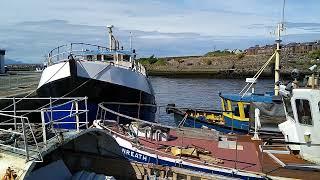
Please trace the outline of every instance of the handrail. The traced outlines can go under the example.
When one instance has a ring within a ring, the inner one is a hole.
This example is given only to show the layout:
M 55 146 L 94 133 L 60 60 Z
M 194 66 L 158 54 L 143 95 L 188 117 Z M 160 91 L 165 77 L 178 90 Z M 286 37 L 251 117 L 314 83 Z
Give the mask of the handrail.
M 48 55 L 47 60 L 49 66 L 56 63 L 62 62 L 68 60 L 69 55 L 72 54 L 76 56 L 79 56 L 81 58 L 78 60 L 85 60 L 86 56 L 91 55 L 98 55 L 96 54 L 97 50 L 101 55 L 111 54 L 124 53 L 131 56 L 132 57 L 136 53 L 131 53 L 129 54 L 124 51 L 118 50 L 120 51 L 115 51 L 111 50 L 107 47 L 94 44 L 84 43 L 79 42 L 81 43 L 72 43 L 59 46 L 51 50 Z M 122 67 L 138 72 L 143 75 L 146 75 L 146 71 L 143 65 L 132 58 L 129 59 L 131 64 L 129 66 L 125 66 L 118 63 L 114 63 L 115 66 Z M 115 62 L 119 62 L 118 58 L 115 58 Z M 106 53 L 107 50 L 110 53 Z M 77 45 L 81 45 L 82 46 L 77 46 Z M 92 54 L 89 53 L 92 52 Z
M 51 100 L 49 99 L 54 100 L 71 100 L 76 99 L 83 100 L 87 98 L 85 97 L 13 97 L 15 98 L 11 97 L 0 97 L 0 101 L 1 99 L 6 100 L 11 100 L 13 99 L 18 100 L 22 99 L 23 100 Z
M 71 43 L 71 45 L 85 45 L 90 46 L 97 47 L 100 48 L 98 47 L 103 48 L 109 50 L 109 47 L 106 47 L 99 45 L 87 43 Z
M 23 148 L 15 145 L 9 145 L 5 143 L 7 142 L 0 142 L 0 146 L 3 147 L 7 148 L 12 149 L 15 151 L 21 151 L 25 153 L 26 159 L 28 162 L 30 159 L 30 155 L 31 157 L 30 151 L 32 151 L 29 146 L 26 131 L 27 133 L 27 129 L 30 129 L 33 141 L 35 144 L 36 148 L 35 152 L 37 152 L 37 156 L 38 156 L 36 161 L 38 162 L 42 162 L 43 160 L 43 156 L 42 158 L 41 153 L 36 139 L 33 131 L 30 124 L 28 117 L 12 115 L 8 114 L 0 113 L 0 116 L 12 117 L 12 118 L 21 120 L 21 123 L 19 123 L 22 127 L 22 132 L 16 129 L 17 125 L 17 123 L 15 120 L 14 124 L 15 128 L 14 130 L 8 130 L 0 128 L 0 131 L 14 135 L 22 136 L 23 140 Z M 15 137 L 15 141 L 17 140 Z
M 161 124 L 148 121 L 143 120 L 138 118 L 131 117 L 127 115 L 117 112 L 108 108 L 102 105 L 105 103 L 100 103 L 98 104 L 97 119 L 99 119 L 98 115 L 99 113 L 99 109 L 103 109 L 100 111 L 105 110 L 103 111 L 108 112 L 120 117 L 125 118 L 129 120 L 135 121 L 138 122 L 147 124 L 158 127 L 163 127 L 173 129 L 177 128 L 173 126 L 163 125 L 161 125 Z M 119 103 L 119 105 L 133 105 L 138 103 Z M 151 104 L 140 104 L 140 106 L 146 105 L 148 106 Z M 117 103 L 113 102 L 111 102 L 115 104 Z
M 153 104 L 147 104 L 133 103 L 118 102 L 103 102 L 98 105 L 102 104 L 101 105 L 105 104 L 116 105 L 123 105 L 136 106 L 140 105 L 141 106 L 146 106 L 157 107 L 157 105 Z
M 12 99 L 13 101 L 14 107 L 16 107 L 16 100 L 19 99 L 50 100 L 50 104 L 46 107 L 41 109 L 29 110 L 29 112 L 40 112 L 42 119 L 41 123 L 33 123 L 36 124 L 41 125 L 41 134 L 35 133 L 41 136 L 42 136 L 44 148 L 47 144 L 47 141 L 55 137 L 58 137 L 57 131 L 54 125 L 67 124 L 75 124 L 76 130 L 78 133 L 80 130 L 80 128 L 88 128 L 89 123 L 88 120 L 88 116 L 87 97 L 63 98 L 25 98 L 0 98 L 1 99 Z M 0 127 L 4 127 L 7 129 L 0 128 L 0 132 L 11 134 L 17 136 L 23 136 L 24 148 L 22 148 L 11 143 L 7 145 L 8 142 L 4 141 L 0 142 L 0 147 L 4 147 L 8 149 L 14 149 L 13 153 L 17 153 L 16 150 L 22 151 L 26 156 L 27 161 L 29 161 L 31 156 L 30 151 L 32 151 L 33 146 L 28 143 L 28 139 L 26 132 L 31 132 L 32 138 L 36 146 L 35 152 L 37 152 L 38 159 L 43 160 L 41 154 L 36 137 L 34 131 L 36 132 L 38 130 L 33 129 L 29 121 L 28 117 L 16 115 L 17 113 L 28 110 L 19 110 L 15 108 L 11 111 L 7 110 L 5 111 L 0 111 L 0 116 L 3 116 L 11 118 L 0 123 Z M 48 127 L 55 131 L 55 136 L 51 137 L 47 140 L 47 133 Z M 67 113 L 60 115 L 56 119 L 51 115 L 55 112 L 71 112 Z M 52 100 L 65 100 L 59 104 L 52 105 Z M 71 107 L 66 105 L 67 109 L 55 109 L 65 105 L 69 103 L 72 103 Z M 63 120 L 68 118 L 75 118 L 75 120 L 70 122 L 70 121 L 63 122 Z M 85 107 L 81 106 L 83 109 L 79 109 L 79 102 L 83 102 Z M 80 115 L 85 114 L 84 119 L 86 121 L 80 120 Z M 46 112 L 49 119 L 45 120 L 45 116 Z M 11 131 L 8 127 L 14 127 Z M 17 122 L 18 119 L 22 122 Z

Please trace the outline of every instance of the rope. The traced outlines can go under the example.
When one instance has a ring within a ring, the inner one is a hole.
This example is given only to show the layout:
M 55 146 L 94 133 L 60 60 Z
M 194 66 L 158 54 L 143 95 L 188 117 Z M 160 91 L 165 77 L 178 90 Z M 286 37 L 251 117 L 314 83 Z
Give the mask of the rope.
M 275 52 L 265 63 L 254 76 L 253 79 L 254 77 L 254 81 L 251 83 L 247 83 L 243 89 L 241 90 L 239 94 L 241 94 L 245 89 L 247 90 L 243 93 L 242 97 L 244 97 L 244 96 L 252 86 L 259 77 L 264 70 L 271 61 L 275 55 L 277 53 Z M 248 84 L 249 86 L 247 89 Z
M 184 117 L 181 121 L 178 126 L 179 127 L 183 126 L 188 116 L 187 112 Z
M 87 83 L 97 76 L 111 65 L 108 65 L 96 74 L 94 74 L 96 75 L 92 77 L 94 78 L 91 78 L 84 82 L 80 85 L 68 93 L 60 97 L 61 98 L 62 98 L 72 93 Z M 39 110 L 51 104 L 49 103 L 46 104 L 34 110 Z M 20 116 L 25 116 L 31 113 L 32 112 L 28 112 L 28 113 L 23 114 Z M 50 103 L 54 103 L 60 100 L 58 99 L 55 100 Z M 7 122 L 14 119 L 14 118 L 7 120 Z M 55 73 L 51 78 L 56 74 L 57 73 Z M 67 60 L 66 64 L 68 62 Z M 25 96 L 24 98 L 26 98 Z

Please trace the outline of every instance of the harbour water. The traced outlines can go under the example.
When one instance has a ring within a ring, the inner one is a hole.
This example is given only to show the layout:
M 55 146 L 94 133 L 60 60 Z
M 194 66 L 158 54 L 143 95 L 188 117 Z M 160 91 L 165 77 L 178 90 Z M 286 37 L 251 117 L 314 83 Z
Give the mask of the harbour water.
M 155 77 L 151 77 L 151 82 L 153 86 L 155 92 L 157 104 L 161 106 L 159 117 L 160 122 L 169 125 L 174 125 L 174 123 L 171 115 L 167 115 L 165 111 L 165 106 L 170 103 L 174 103 L 176 106 L 183 107 L 191 107 L 217 109 L 221 109 L 220 105 L 219 92 L 230 93 L 239 93 L 246 83 L 244 79 L 215 79 L 193 78 L 173 78 Z M 272 79 L 260 79 L 256 86 L 256 93 L 262 93 L 273 90 L 273 84 L 274 84 Z

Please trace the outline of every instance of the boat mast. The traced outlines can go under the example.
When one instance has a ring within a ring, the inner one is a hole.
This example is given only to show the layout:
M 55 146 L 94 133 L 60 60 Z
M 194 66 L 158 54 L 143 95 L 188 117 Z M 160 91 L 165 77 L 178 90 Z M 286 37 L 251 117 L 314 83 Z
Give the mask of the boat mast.
M 109 31 L 109 49 L 110 51 L 113 50 L 113 36 L 112 31 L 113 25 L 108 25 L 107 27 Z
M 277 34 L 276 45 L 276 49 L 275 56 L 276 54 L 275 65 L 275 78 L 274 80 L 275 84 L 274 88 L 275 94 L 275 96 L 278 96 L 279 94 L 279 83 L 280 71 L 279 73 L 280 65 L 280 55 L 281 47 L 280 49 L 281 37 L 281 31 L 285 30 L 284 29 L 284 16 L 285 0 L 283 2 L 282 19 L 280 23 L 278 23 L 277 28 Z
M 130 50 L 132 53 L 132 32 L 130 32 Z

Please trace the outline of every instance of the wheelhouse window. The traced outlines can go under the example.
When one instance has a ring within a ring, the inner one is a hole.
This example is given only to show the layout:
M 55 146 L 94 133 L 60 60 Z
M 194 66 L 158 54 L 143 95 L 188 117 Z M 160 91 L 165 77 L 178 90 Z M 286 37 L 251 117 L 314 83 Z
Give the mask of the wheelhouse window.
M 123 60 L 126 61 L 130 61 L 130 55 L 123 55 Z
M 249 115 L 250 111 L 250 104 L 244 104 L 244 110 L 245 118 L 250 118 L 250 113 Z
M 289 116 L 293 119 L 294 119 L 293 116 L 294 118 L 293 113 L 293 112 L 291 104 L 290 98 L 284 98 L 284 100 L 283 98 L 284 102 L 287 114 Z
M 222 105 L 224 107 L 221 107 L 225 110 L 223 111 L 228 111 L 229 109 L 228 108 L 228 104 L 226 99 L 222 98 L 221 97 Z
M 107 61 L 112 61 L 114 59 L 113 56 L 114 55 L 104 55 L 104 60 Z
M 235 116 L 240 116 L 238 102 L 233 102 L 233 100 L 231 106 L 232 104 L 232 110 Z
M 305 99 L 297 99 L 295 100 L 297 111 L 298 119 L 299 123 L 307 125 L 312 125 L 312 119 L 310 105 L 309 101 Z
M 101 61 L 102 55 L 97 55 L 97 60 L 100 61 Z

